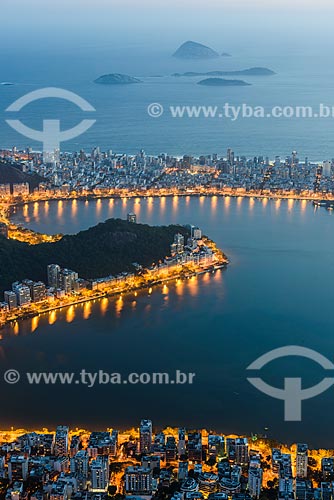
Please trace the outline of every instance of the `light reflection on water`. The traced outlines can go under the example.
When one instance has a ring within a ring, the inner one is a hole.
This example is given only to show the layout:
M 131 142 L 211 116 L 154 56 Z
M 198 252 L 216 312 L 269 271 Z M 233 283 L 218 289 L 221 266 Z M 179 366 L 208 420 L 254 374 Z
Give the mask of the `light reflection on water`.
M 153 224 L 192 224 L 200 226 L 229 256 L 231 263 L 227 270 L 210 273 L 178 283 L 174 280 L 167 284 L 140 291 L 51 312 L 36 319 L 23 321 L 1 331 L 1 345 L 7 358 L 2 362 L 9 369 L 21 364 L 59 371 L 59 359 L 63 369 L 86 366 L 143 371 L 177 368 L 198 373 L 198 386 L 170 391 L 164 388 L 97 392 L 107 409 L 99 418 L 99 424 L 110 424 L 111 413 L 114 425 L 131 424 L 147 415 L 159 425 L 171 424 L 197 427 L 202 425 L 227 432 L 261 432 L 264 427 L 270 427 L 272 436 L 287 440 L 312 441 L 319 446 L 334 446 L 334 440 L 329 443 L 332 427 L 331 414 L 327 408 L 333 408 L 333 396 L 330 391 L 305 407 L 305 419 L 299 426 L 283 423 L 281 402 L 269 399 L 251 388 L 246 379 L 246 367 L 260 355 L 272 349 L 290 344 L 306 346 L 328 356 L 333 350 L 331 333 L 334 329 L 334 318 L 332 312 L 332 278 L 334 274 L 334 237 L 332 213 L 307 202 L 250 198 L 177 196 L 164 198 L 109 200 L 71 201 L 40 203 L 37 211 L 33 205 L 19 207 L 13 219 L 41 232 L 76 233 L 111 217 L 125 218 L 128 212 L 136 212 L 138 222 Z M 44 394 L 45 402 L 51 406 L 55 397 L 64 398 L 64 403 L 43 418 L 54 424 L 75 416 L 81 421 L 97 423 L 97 417 L 86 413 L 87 393 L 76 389 L 75 395 L 54 390 Z M 286 373 L 280 363 L 267 369 L 264 379 L 275 386 L 279 386 L 283 376 L 300 376 L 300 363 L 288 368 L 296 371 Z M 322 376 L 314 367 L 305 366 L 303 383 L 307 387 L 318 383 Z M 39 417 L 34 411 L 40 400 L 40 393 L 36 389 L 30 412 L 31 421 L 36 422 Z M 25 415 L 17 392 L 12 404 L 15 415 Z M 314 422 L 322 414 L 322 425 L 315 430 Z M 115 413 L 114 397 L 119 403 Z M 12 392 L 3 396 L 13 399 Z M 156 404 L 163 398 L 165 405 Z

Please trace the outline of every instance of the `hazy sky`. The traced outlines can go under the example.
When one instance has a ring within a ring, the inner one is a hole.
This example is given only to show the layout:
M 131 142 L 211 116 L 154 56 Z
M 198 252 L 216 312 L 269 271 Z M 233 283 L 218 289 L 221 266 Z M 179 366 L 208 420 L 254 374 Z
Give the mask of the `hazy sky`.
M 249 41 L 257 38 L 261 43 L 261 36 L 268 38 L 296 39 L 296 43 L 314 43 L 319 39 L 328 37 L 328 30 L 332 31 L 331 25 L 334 9 L 333 0 L 56 0 L 1 0 L 0 9 L 2 18 L 8 21 L 1 26 L 0 39 L 5 46 L 0 47 L 0 52 L 7 47 L 24 42 L 24 46 L 35 45 L 42 49 L 44 44 L 57 47 L 71 40 L 74 46 L 117 40 L 119 45 L 145 41 L 158 42 L 162 46 L 171 46 L 187 39 L 194 39 L 209 44 L 221 39 L 227 42 L 222 44 L 228 47 L 231 36 L 237 41 L 243 38 Z

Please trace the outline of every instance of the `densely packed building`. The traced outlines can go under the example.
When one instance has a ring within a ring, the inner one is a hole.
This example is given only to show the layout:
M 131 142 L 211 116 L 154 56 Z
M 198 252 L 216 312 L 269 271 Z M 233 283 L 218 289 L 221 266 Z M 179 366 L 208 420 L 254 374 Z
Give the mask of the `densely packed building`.
M 142 150 L 137 155 L 117 154 L 112 151 L 102 152 L 97 146 L 89 154 L 83 151 L 67 153 L 56 151 L 47 157 L 50 161 L 46 162 L 41 153 L 34 152 L 29 149 L 25 151 L 9 150 L 0 150 L 0 158 L 7 162 L 15 163 L 26 173 L 39 174 L 43 179 L 36 191 L 41 194 L 55 194 L 84 193 L 97 191 L 130 190 L 137 192 L 151 190 L 190 190 L 199 188 L 208 189 L 232 189 L 240 192 L 279 193 L 292 193 L 306 196 L 314 193 L 325 194 L 334 194 L 334 159 L 311 163 L 307 157 L 302 162 L 295 151 L 289 156 L 283 159 L 278 156 L 271 160 L 267 157 L 257 156 L 250 158 L 243 156 L 236 156 L 232 150 L 228 149 L 225 158 L 216 154 L 197 157 L 186 155 L 178 157 L 164 153 L 156 156 L 148 155 Z M 30 192 L 27 182 L 13 185 L 0 185 L 0 198 L 10 195 L 24 197 Z
M 52 433 L 29 432 L 24 434 L 18 432 L 11 440 L 10 433 L 0 433 L 0 497 L 9 500 L 80 500 L 127 499 L 204 500 L 247 500 L 263 498 L 271 498 L 281 500 L 332 500 L 334 492 L 334 458 L 330 452 L 309 450 L 307 444 L 297 444 L 288 450 L 284 447 L 270 449 L 270 440 L 265 436 L 248 438 L 244 437 L 231 437 L 200 430 L 170 429 L 154 432 L 152 420 L 142 420 L 138 429 L 121 432 L 114 430 L 89 432 L 82 430 L 73 431 L 67 426 L 60 426 Z

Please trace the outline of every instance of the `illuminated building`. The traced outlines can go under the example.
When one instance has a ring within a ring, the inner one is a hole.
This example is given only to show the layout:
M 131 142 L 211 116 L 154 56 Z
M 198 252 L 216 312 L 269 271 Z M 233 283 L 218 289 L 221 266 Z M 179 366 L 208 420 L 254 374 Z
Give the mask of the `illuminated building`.
M 142 420 L 140 426 L 140 453 L 150 453 L 152 445 L 152 421 L 150 420 Z
M 9 461 L 8 464 L 8 477 L 11 482 L 14 481 L 26 481 L 28 476 L 28 459 L 23 456 L 12 456 Z
M 86 489 L 87 482 L 88 476 L 88 470 L 89 458 L 86 450 L 80 450 L 75 456 L 71 458 L 70 467 L 71 472 L 74 474 L 77 479 L 79 489 Z
M 5 301 L 8 305 L 10 310 L 17 308 L 17 298 L 16 294 L 12 291 L 5 291 L 4 294 L 4 299 Z
M 13 184 L 13 195 L 14 197 L 19 196 L 23 196 L 21 197 L 28 196 L 30 191 L 28 183 L 15 183 L 17 184 Z
M 176 441 L 174 437 L 173 436 L 169 436 L 168 438 L 167 436 L 166 447 L 166 460 L 169 461 L 175 460 L 177 456 L 177 450 Z
M 11 188 L 10 184 L 0 184 L 0 197 L 7 197 L 11 195 Z
M 185 454 L 186 452 L 186 432 L 185 428 L 179 428 L 178 431 L 178 455 L 179 457 Z
M 76 285 L 76 280 L 78 280 L 78 275 L 79 274 L 74 271 L 67 269 L 61 269 L 59 277 L 59 287 L 67 293 L 72 293 L 70 292 L 75 291 Z
M 127 493 L 135 494 L 140 495 L 140 494 L 147 495 L 152 494 L 152 473 L 150 469 L 143 467 L 134 466 L 126 468 L 125 477 L 125 489 Z
M 20 284 L 13 284 L 13 291 L 15 292 L 17 299 L 17 303 L 19 307 L 30 304 L 31 302 L 30 288 L 28 286 Z
M 332 457 L 326 457 L 321 459 L 321 464 L 322 478 L 325 482 L 334 480 L 334 458 Z
M 308 457 L 308 445 L 306 444 L 297 444 L 296 465 L 296 476 L 299 478 L 305 478 L 307 477 Z
M 193 432 L 188 434 L 188 456 L 190 461 L 196 461 L 201 462 L 202 460 L 202 436 L 200 432 Z
M 60 266 L 56 264 L 51 264 L 47 266 L 47 271 L 48 285 L 49 287 L 58 288 L 59 284 Z
M 210 493 L 216 491 L 218 483 L 218 479 L 219 479 L 218 475 L 207 472 L 205 472 L 200 474 L 198 478 L 199 484 L 199 490 L 201 491 L 205 494 Z
M 198 240 L 202 238 L 202 232 L 200 228 L 192 226 L 191 235 L 195 240 Z
M 141 459 L 141 466 L 145 468 L 149 469 L 153 471 L 156 468 L 160 469 L 160 456 L 155 456 L 151 455 L 149 456 L 143 456 Z
M 178 481 L 184 481 L 188 476 L 188 462 L 179 462 L 178 469 Z
M 258 467 L 250 467 L 248 473 L 248 490 L 251 497 L 255 499 L 258 499 L 260 495 L 262 486 L 263 476 L 263 472 L 262 468 Z
M 223 455 L 225 451 L 225 441 L 223 436 L 213 435 L 209 435 L 208 438 L 208 452 L 209 456 L 215 457 Z
M 106 492 L 109 482 L 109 462 L 108 457 L 100 456 L 93 460 L 90 467 L 91 479 L 91 492 Z
M 249 460 L 248 443 L 248 442 L 247 438 L 237 438 L 235 441 L 235 459 L 237 464 L 243 465 L 248 464 Z
M 68 452 L 68 438 L 69 428 L 66 426 L 58 426 L 56 430 L 54 445 L 54 454 L 57 456 L 67 456 Z
M 127 216 L 127 222 L 132 223 L 136 223 L 137 221 L 137 217 L 135 213 L 128 213 Z

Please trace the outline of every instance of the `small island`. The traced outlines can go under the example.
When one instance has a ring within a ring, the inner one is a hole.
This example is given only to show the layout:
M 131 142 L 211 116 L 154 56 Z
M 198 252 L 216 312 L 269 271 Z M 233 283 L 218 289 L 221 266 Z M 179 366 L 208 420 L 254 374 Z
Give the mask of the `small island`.
M 170 76 L 177 77 L 189 77 L 208 76 L 212 76 L 212 77 L 245 75 L 250 76 L 269 76 L 277 74 L 268 68 L 262 67 L 253 67 L 247 69 L 241 70 L 223 71 L 221 70 L 205 72 L 195 72 L 175 73 Z
M 247 86 L 252 85 L 242 80 L 231 80 L 219 78 L 208 78 L 197 82 L 198 85 L 207 86 L 215 86 L 219 87 L 226 86 Z
M 128 75 L 113 73 L 114 74 L 109 74 L 103 75 L 98 78 L 93 82 L 99 84 L 112 85 L 123 85 L 141 83 L 141 80 L 135 78 Z
M 187 41 L 180 46 L 173 55 L 173 57 L 184 59 L 207 59 L 218 58 L 219 54 L 215 51 L 209 47 L 197 42 L 191 41 Z

